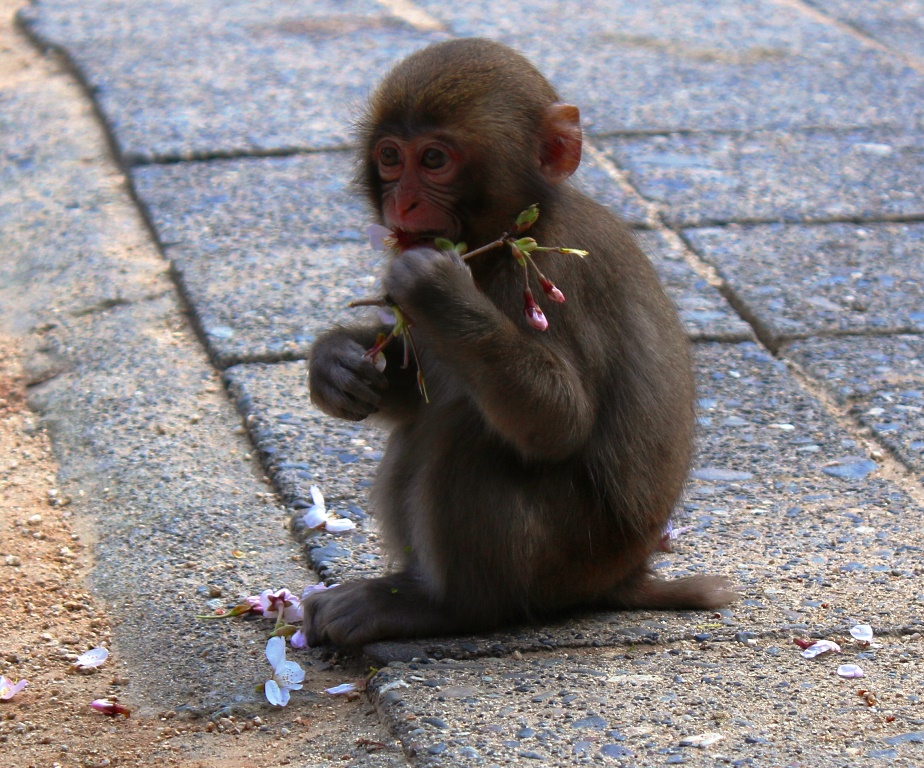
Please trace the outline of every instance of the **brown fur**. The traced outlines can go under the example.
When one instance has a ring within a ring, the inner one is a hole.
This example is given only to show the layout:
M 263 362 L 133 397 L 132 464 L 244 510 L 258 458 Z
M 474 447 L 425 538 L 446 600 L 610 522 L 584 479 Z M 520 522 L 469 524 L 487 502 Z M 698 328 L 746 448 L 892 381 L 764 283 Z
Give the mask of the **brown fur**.
M 305 601 L 305 630 L 310 642 L 358 645 L 383 638 L 483 630 L 507 623 L 535 620 L 578 607 L 625 608 L 715 608 L 735 598 L 722 579 L 706 576 L 667 582 L 652 577 L 647 565 L 682 490 L 692 450 L 694 394 L 687 338 L 650 264 L 619 219 L 566 184 L 550 183 L 544 165 L 556 138 L 543 119 L 558 95 L 528 61 L 501 44 L 480 40 L 458 40 L 429 47 L 401 63 L 378 88 L 361 131 L 364 149 L 361 179 L 374 206 L 380 206 L 381 191 L 370 149 L 381 136 L 431 131 L 450 137 L 467 157 L 466 175 L 454 188 L 465 241 L 473 248 L 496 238 L 529 203 L 540 203 L 540 220 L 529 233 L 540 243 L 586 249 L 587 258 L 546 252 L 538 256 L 540 267 L 566 294 L 565 304 L 550 302 L 536 283 L 531 286 L 550 323 L 546 333 L 530 328 L 523 314 L 523 273 L 506 249 L 493 251 L 465 265 L 455 255 L 415 247 L 391 258 L 385 277 L 386 290 L 412 318 L 431 402 L 425 405 L 417 390 L 414 370 L 401 370 L 399 344 L 388 349 L 386 372 L 380 375 L 362 355 L 383 328 L 335 328 L 316 342 L 310 366 L 312 399 L 334 416 L 358 419 L 377 411 L 393 429 L 374 486 L 373 505 L 398 570 L 390 576 L 342 585 Z

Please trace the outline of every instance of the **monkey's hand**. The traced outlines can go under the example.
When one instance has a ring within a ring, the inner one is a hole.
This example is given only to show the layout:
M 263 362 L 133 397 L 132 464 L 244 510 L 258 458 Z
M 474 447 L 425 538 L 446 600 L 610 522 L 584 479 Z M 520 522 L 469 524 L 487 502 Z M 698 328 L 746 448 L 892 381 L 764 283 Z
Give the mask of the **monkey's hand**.
M 431 248 L 419 247 L 406 250 L 393 256 L 384 279 L 384 287 L 389 298 L 414 318 L 414 309 L 427 299 L 432 290 L 460 280 L 474 288 L 470 270 L 459 255 L 455 252 L 438 250 Z
M 345 331 L 334 329 L 323 336 L 313 345 L 309 367 L 309 388 L 312 402 L 329 415 L 357 422 L 378 411 L 382 398 L 381 392 L 388 387 L 388 380 L 365 354 L 365 348 Z

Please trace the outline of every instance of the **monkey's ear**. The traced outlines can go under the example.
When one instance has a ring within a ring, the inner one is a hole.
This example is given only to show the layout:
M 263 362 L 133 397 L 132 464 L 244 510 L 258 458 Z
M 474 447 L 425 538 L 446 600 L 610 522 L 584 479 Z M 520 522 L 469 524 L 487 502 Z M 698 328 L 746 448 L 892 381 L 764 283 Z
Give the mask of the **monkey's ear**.
M 552 184 L 559 183 L 574 173 L 580 163 L 582 152 L 582 133 L 579 110 L 576 106 L 563 103 L 555 103 L 548 107 L 544 116 L 543 125 L 542 144 L 540 152 L 540 167 L 547 180 Z

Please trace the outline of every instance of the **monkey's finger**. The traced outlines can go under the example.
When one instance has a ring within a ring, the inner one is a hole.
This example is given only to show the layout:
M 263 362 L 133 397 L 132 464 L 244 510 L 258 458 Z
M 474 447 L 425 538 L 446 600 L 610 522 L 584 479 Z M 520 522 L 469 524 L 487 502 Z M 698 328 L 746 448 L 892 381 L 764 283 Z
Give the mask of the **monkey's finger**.
M 381 402 L 381 396 L 377 390 L 365 377 L 356 375 L 354 371 L 343 368 L 337 373 L 342 373 L 334 381 L 335 388 L 347 395 L 362 403 L 366 403 L 377 408 Z

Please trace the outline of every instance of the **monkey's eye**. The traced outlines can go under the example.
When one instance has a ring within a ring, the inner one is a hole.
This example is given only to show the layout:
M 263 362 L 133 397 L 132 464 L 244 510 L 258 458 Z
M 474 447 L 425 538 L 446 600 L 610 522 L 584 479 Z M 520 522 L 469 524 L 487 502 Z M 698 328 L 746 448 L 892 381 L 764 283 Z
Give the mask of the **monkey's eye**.
M 400 154 L 397 148 L 392 146 L 385 146 L 380 148 L 379 153 L 379 160 L 382 165 L 388 167 L 394 166 L 400 164 Z
M 435 170 L 441 168 L 447 164 L 449 160 L 449 155 L 442 149 L 432 147 L 425 150 L 421 158 L 421 163 L 426 169 Z

